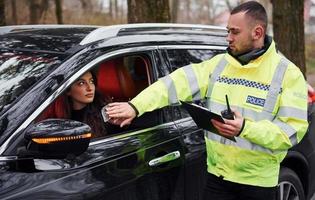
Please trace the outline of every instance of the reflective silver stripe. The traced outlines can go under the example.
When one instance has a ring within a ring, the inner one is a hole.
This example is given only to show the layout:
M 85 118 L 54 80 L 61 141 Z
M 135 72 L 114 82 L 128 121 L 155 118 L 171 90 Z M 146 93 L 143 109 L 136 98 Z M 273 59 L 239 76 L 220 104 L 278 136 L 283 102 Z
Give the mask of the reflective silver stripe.
M 227 62 L 225 58 L 223 57 L 219 62 L 217 66 L 215 67 L 213 72 L 209 78 L 209 84 L 207 93 L 207 97 L 211 97 L 212 91 L 215 83 L 222 72 L 227 64 Z
M 237 142 L 236 143 L 232 141 L 213 133 L 209 132 L 206 133 L 207 138 L 213 141 L 215 141 L 225 145 L 229 145 L 238 147 L 244 149 L 252 150 L 255 151 L 259 151 L 264 152 L 270 154 L 277 152 L 278 151 L 273 151 L 269 149 L 263 147 L 256 144 L 252 143 L 245 139 L 238 137 L 235 138 Z
M 293 128 L 289 125 L 279 120 L 275 119 L 274 120 L 275 116 L 273 116 L 269 113 L 264 113 L 256 112 L 256 111 L 244 108 L 232 106 L 236 109 L 241 113 L 243 117 L 252 119 L 255 121 L 263 120 L 265 119 L 271 121 L 275 124 L 285 132 L 289 138 L 292 145 L 298 144 L 297 143 L 297 137 L 295 129 Z M 219 142 L 223 144 L 237 146 L 241 148 L 246 148 L 246 149 L 262 151 L 269 153 L 276 152 L 271 150 L 255 144 L 250 142 L 249 141 L 242 138 L 236 137 L 237 143 L 233 142 L 213 133 L 207 132 L 207 135 L 209 139 Z M 213 112 L 218 113 L 227 107 L 223 104 L 217 103 L 212 101 L 210 109 Z
M 281 130 L 285 132 L 290 140 L 290 141 L 292 145 L 296 145 L 297 143 L 297 133 L 295 129 L 291 126 L 290 125 L 283 122 L 277 119 L 273 121 L 274 124 L 278 126 Z
M 163 81 L 166 86 L 166 87 L 168 90 L 168 99 L 170 104 L 173 104 L 178 103 L 178 99 L 176 89 L 174 83 L 172 79 L 169 75 L 168 75 L 164 77 L 159 80 Z
M 200 88 L 199 89 L 197 78 L 195 73 L 192 67 L 192 65 L 189 65 L 182 68 L 184 71 L 188 80 L 192 96 L 192 100 L 199 100 L 201 99 Z
M 307 112 L 306 110 L 296 109 L 298 108 L 286 107 L 280 107 L 280 108 L 277 115 L 279 117 L 292 117 L 298 119 L 307 120 Z
M 289 62 L 286 58 L 282 57 L 276 69 L 270 85 L 269 91 L 266 98 L 265 104 L 263 110 L 263 112 L 269 112 L 271 113 L 274 109 L 276 102 L 277 102 L 277 98 L 280 92 L 281 87 L 284 76 L 284 74 L 288 66 Z
M 251 119 L 255 121 L 258 121 L 266 119 L 267 120 L 272 120 L 276 117 L 269 113 L 264 113 L 258 112 L 254 110 L 241 107 L 237 106 L 231 106 L 234 108 L 238 111 L 240 112 L 243 117 Z M 217 113 L 221 113 L 221 111 L 226 109 L 226 106 L 227 105 L 223 104 L 209 100 L 210 101 L 210 105 L 209 109 L 213 112 Z

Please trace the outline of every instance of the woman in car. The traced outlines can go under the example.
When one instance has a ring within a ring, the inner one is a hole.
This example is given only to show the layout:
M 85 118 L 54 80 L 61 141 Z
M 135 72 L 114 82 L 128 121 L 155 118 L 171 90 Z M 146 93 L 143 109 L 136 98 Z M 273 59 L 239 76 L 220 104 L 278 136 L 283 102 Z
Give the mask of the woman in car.
M 100 110 L 110 102 L 110 97 L 103 97 L 96 89 L 96 77 L 92 71 L 89 71 L 84 74 L 76 81 L 72 84 L 65 94 L 57 98 L 45 111 L 39 118 L 37 121 L 49 118 L 57 118 L 72 119 L 78 121 L 83 122 L 87 124 L 91 127 L 93 133 L 93 137 L 101 137 L 110 134 L 118 132 L 120 128 L 109 121 L 104 122 L 103 118 Z

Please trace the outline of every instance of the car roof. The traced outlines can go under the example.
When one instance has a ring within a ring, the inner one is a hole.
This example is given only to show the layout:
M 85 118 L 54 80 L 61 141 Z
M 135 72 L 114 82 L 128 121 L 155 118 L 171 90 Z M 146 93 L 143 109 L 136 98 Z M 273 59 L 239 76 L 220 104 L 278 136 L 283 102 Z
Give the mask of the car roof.
M 225 38 L 226 33 L 226 29 L 222 27 L 216 26 L 202 25 L 186 24 L 164 23 L 144 23 L 142 24 L 134 24 L 116 25 L 104 27 L 101 27 L 95 30 L 85 37 L 80 43 L 82 45 L 93 42 L 114 37 L 133 35 L 177 35 L 181 34 L 188 35 L 209 35 L 224 36 Z
M 186 24 L 158 23 L 146 23 L 144 24 L 130 24 L 106 26 L 69 25 L 32 25 L 10 26 L 0 27 L 0 47 L 2 48 L 19 49 L 31 51 L 35 50 L 40 51 L 45 51 L 63 53 L 71 53 L 88 45 L 99 42 L 112 40 L 116 42 L 110 42 L 111 45 L 119 44 L 119 41 L 123 41 L 124 45 L 126 41 L 135 42 L 148 42 L 156 42 L 157 37 L 159 42 L 163 42 L 164 39 L 167 42 L 171 41 L 175 42 L 192 41 L 205 41 L 210 42 L 209 37 L 226 37 L 226 28 L 215 26 Z M 117 38 L 123 39 L 118 41 Z M 126 39 L 129 35 L 130 39 Z M 193 37 L 197 35 L 199 37 Z
M 9 26 L 0 28 L 0 47 L 9 49 L 30 50 L 46 51 L 53 52 L 64 53 L 69 49 L 79 44 L 82 39 L 91 32 L 98 27 L 84 26 L 66 26 L 58 25 L 54 26 L 44 25 L 38 25 L 36 26 Z

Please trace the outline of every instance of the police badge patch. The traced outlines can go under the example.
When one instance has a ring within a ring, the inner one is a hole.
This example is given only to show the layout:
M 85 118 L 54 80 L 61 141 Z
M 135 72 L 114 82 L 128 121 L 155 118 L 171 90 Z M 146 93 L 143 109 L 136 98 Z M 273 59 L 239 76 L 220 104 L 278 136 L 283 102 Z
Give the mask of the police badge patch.
M 246 103 L 247 103 L 263 107 L 265 102 L 265 99 L 260 98 L 248 95 L 247 98 Z

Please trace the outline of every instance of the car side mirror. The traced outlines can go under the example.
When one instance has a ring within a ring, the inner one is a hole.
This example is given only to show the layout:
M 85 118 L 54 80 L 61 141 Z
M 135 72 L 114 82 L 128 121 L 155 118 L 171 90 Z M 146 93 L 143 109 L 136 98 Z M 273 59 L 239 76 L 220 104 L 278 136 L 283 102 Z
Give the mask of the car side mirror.
M 24 157 L 43 158 L 47 158 L 58 159 L 65 158 L 72 155 L 77 156 L 83 153 L 88 148 L 90 140 L 92 136 L 91 129 L 88 125 L 81 122 L 76 121 L 67 119 L 47 119 L 42 121 L 31 126 L 26 132 L 24 136 L 26 144 L 25 148 L 19 150 L 19 156 Z

